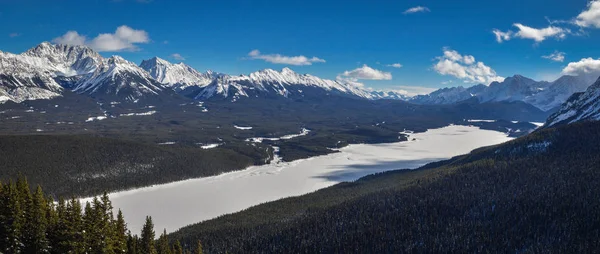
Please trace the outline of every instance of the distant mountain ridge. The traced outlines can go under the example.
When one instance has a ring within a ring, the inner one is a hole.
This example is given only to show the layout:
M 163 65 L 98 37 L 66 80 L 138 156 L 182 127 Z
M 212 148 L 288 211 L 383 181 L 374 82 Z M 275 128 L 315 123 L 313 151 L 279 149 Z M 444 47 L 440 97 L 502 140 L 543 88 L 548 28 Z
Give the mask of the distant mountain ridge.
M 551 111 L 556 109 L 569 98 L 572 94 L 583 91 L 593 83 L 597 76 L 593 74 L 574 76 L 565 75 L 553 82 L 541 81 L 536 81 L 520 75 L 506 78 L 503 82 L 493 82 L 488 86 L 481 84 L 468 88 L 460 87 L 443 88 L 426 95 L 418 95 L 407 100 L 410 102 L 421 104 L 450 104 L 455 103 L 475 97 L 481 102 L 520 101 L 530 104 L 544 111 Z
M 219 100 L 235 102 L 241 99 L 277 98 L 298 99 L 314 98 L 319 99 L 335 96 L 372 100 L 385 99 L 402 100 L 418 104 L 451 104 L 475 98 L 480 102 L 522 101 L 548 112 L 555 110 L 574 93 L 583 92 L 595 79 L 594 75 L 572 76 L 564 76 L 553 82 L 537 81 L 518 75 L 507 78 L 502 82 L 494 82 L 487 86 L 481 84 L 466 88 L 461 86 L 441 89 L 425 95 L 409 96 L 405 93 L 394 91 L 377 91 L 334 80 L 323 79 L 309 74 L 299 74 L 286 67 L 280 71 L 265 69 L 245 75 L 234 76 L 210 71 L 200 72 L 183 63 L 174 64 L 157 57 L 142 61 L 139 66 L 118 56 L 105 58 L 88 47 L 43 43 L 18 55 L 0 51 L 0 102 L 13 101 L 19 103 L 27 100 L 50 99 L 62 96 L 65 89 L 103 101 L 134 103 L 159 99 L 166 100 L 179 100 L 181 96 L 196 100 Z
M 600 78 L 584 92 L 576 93 L 571 96 L 562 106 L 557 112 L 549 117 L 545 125 L 547 127 L 552 127 L 552 126 L 585 121 L 600 120 Z

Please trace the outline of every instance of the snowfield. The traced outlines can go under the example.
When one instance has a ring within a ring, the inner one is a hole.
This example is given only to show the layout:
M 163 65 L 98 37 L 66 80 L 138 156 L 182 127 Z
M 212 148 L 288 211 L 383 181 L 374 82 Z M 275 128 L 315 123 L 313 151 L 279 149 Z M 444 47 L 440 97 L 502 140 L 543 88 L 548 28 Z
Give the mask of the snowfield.
M 144 216 L 149 215 L 153 217 L 156 231 L 161 233 L 163 229 L 172 232 L 184 226 L 242 210 L 258 204 L 292 196 L 297 196 L 330 186 L 343 181 L 352 181 L 370 174 L 397 169 L 413 169 L 430 162 L 446 159 L 469 152 L 479 147 L 501 143 L 511 139 L 504 133 L 480 129 L 476 127 L 460 126 L 450 126 L 410 135 L 409 141 L 385 144 L 364 144 L 350 145 L 341 149 L 337 153 L 290 162 L 275 161 L 268 165 L 250 167 L 244 170 L 222 174 L 217 176 L 194 179 L 109 194 L 116 210 L 121 209 L 128 217 L 136 220 L 127 220 L 128 226 L 133 232 L 139 232 L 144 221 Z

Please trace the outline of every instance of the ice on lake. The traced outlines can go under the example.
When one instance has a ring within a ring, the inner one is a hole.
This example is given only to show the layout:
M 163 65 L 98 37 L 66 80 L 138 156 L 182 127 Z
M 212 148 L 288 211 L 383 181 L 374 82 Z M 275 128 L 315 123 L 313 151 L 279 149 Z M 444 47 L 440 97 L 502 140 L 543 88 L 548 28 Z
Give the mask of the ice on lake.
M 362 144 L 350 145 L 342 149 L 337 153 L 292 162 L 250 167 L 244 170 L 224 174 L 216 176 L 182 181 L 110 194 L 114 207 L 123 211 L 130 230 L 135 233 L 139 233 L 146 215 L 151 215 L 157 232 L 167 231 L 172 232 L 184 226 L 242 210 L 258 204 L 287 197 L 301 195 L 345 181 L 352 181 L 370 174 L 397 169 L 416 168 L 430 162 L 436 161 L 467 153 L 476 148 L 500 143 L 510 140 L 505 133 L 480 129 L 476 127 L 462 126 L 450 126 L 410 135 L 409 141 L 385 144 Z

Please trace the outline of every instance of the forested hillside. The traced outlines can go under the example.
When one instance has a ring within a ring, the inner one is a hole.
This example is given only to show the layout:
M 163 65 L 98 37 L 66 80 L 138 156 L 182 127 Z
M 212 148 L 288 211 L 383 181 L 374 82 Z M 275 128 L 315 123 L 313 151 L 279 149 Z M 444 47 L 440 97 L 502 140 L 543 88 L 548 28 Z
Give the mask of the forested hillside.
M 0 136 L 0 169 L 0 179 L 14 179 L 20 175 L 26 176 L 32 184 L 40 185 L 52 195 L 65 196 L 87 196 L 100 194 L 103 192 L 170 182 L 184 179 L 214 175 L 243 168 L 251 165 L 263 163 L 262 157 L 269 158 L 269 148 L 254 145 L 232 146 L 227 149 L 216 148 L 207 150 L 174 145 L 163 146 L 91 136 L 61 135 L 18 135 L 16 136 Z
M 600 146 L 600 122 L 574 124 L 552 129 L 546 129 L 501 145 L 478 149 L 467 155 L 428 165 L 413 171 L 394 171 L 366 177 L 354 183 L 344 183 L 304 196 L 285 199 L 251 208 L 245 211 L 187 227 L 170 235 L 171 239 L 178 239 L 184 244 L 201 239 L 207 253 L 372 253 L 439 252 L 473 253 L 482 252 L 566 252 L 585 253 L 600 249 Z
M 151 216 L 147 217 L 140 235 L 130 232 L 127 228 L 123 213 L 119 210 L 115 217 L 111 202 L 106 194 L 82 205 L 79 200 L 74 198 L 66 201 L 61 198 L 56 200 L 51 197 L 47 197 L 39 186 L 32 192 L 26 178 L 19 178 L 18 180 L 0 184 L 0 253 L 25 253 L 29 254 L 48 253 L 54 254 L 77 253 L 177 254 L 181 254 L 185 251 L 179 241 L 170 242 L 164 231 L 157 240 Z M 187 246 L 190 250 L 184 253 L 190 253 L 193 247 L 197 254 L 202 253 L 202 246 L 199 241 L 193 246 Z

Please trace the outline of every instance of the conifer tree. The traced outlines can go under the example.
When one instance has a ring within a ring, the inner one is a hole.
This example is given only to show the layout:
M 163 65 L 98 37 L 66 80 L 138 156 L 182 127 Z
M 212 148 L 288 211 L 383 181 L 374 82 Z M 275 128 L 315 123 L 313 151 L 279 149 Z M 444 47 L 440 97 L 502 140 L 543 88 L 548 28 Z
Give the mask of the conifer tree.
M 117 218 L 114 224 L 115 225 L 114 234 L 114 243 L 115 253 L 126 253 L 127 251 L 127 240 L 128 242 L 126 223 L 123 214 L 121 210 L 119 210 L 117 214 Z
M 157 254 L 156 248 L 155 245 L 155 236 L 154 227 L 151 216 L 147 216 L 145 224 L 143 226 L 141 234 L 141 245 L 139 249 L 140 253 L 143 254 Z
M 183 254 L 183 249 L 179 240 L 176 240 L 176 241 L 173 246 L 173 250 L 172 253 L 175 254 Z
M 40 186 L 38 186 L 32 198 L 32 201 L 26 214 L 25 233 L 24 241 L 25 253 L 49 253 L 49 243 L 46 234 L 48 224 L 47 219 L 47 202 Z
M 131 232 L 128 232 L 127 241 L 127 254 L 137 254 L 139 253 L 138 248 L 139 239 L 137 235 L 133 236 L 132 237 Z
M 20 196 L 17 186 L 14 182 L 10 181 L 7 185 L 4 185 L 3 192 L 4 200 L 3 202 L 6 206 L 2 207 L 3 221 L 3 225 L 2 232 L 5 237 L 0 237 L 0 250 L 6 253 L 20 253 L 22 249 L 22 229 L 24 221 L 24 213 L 20 203 Z
M 200 240 L 197 241 L 197 246 L 195 252 L 195 254 L 201 254 L 203 253 L 203 249 L 202 244 Z
M 66 223 L 66 232 L 67 236 L 66 240 L 69 246 L 69 250 L 73 253 L 84 253 L 86 249 L 86 245 L 84 233 L 84 224 L 83 220 L 81 204 L 78 200 L 73 197 L 67 204 L 65 217 Z
M 157 251 L 158 253 L 159 254 L 171 254 L 171 250 L 169 245 L 169 241 L 167 235 L 166 229 L 165 229 L 159 238 Z

